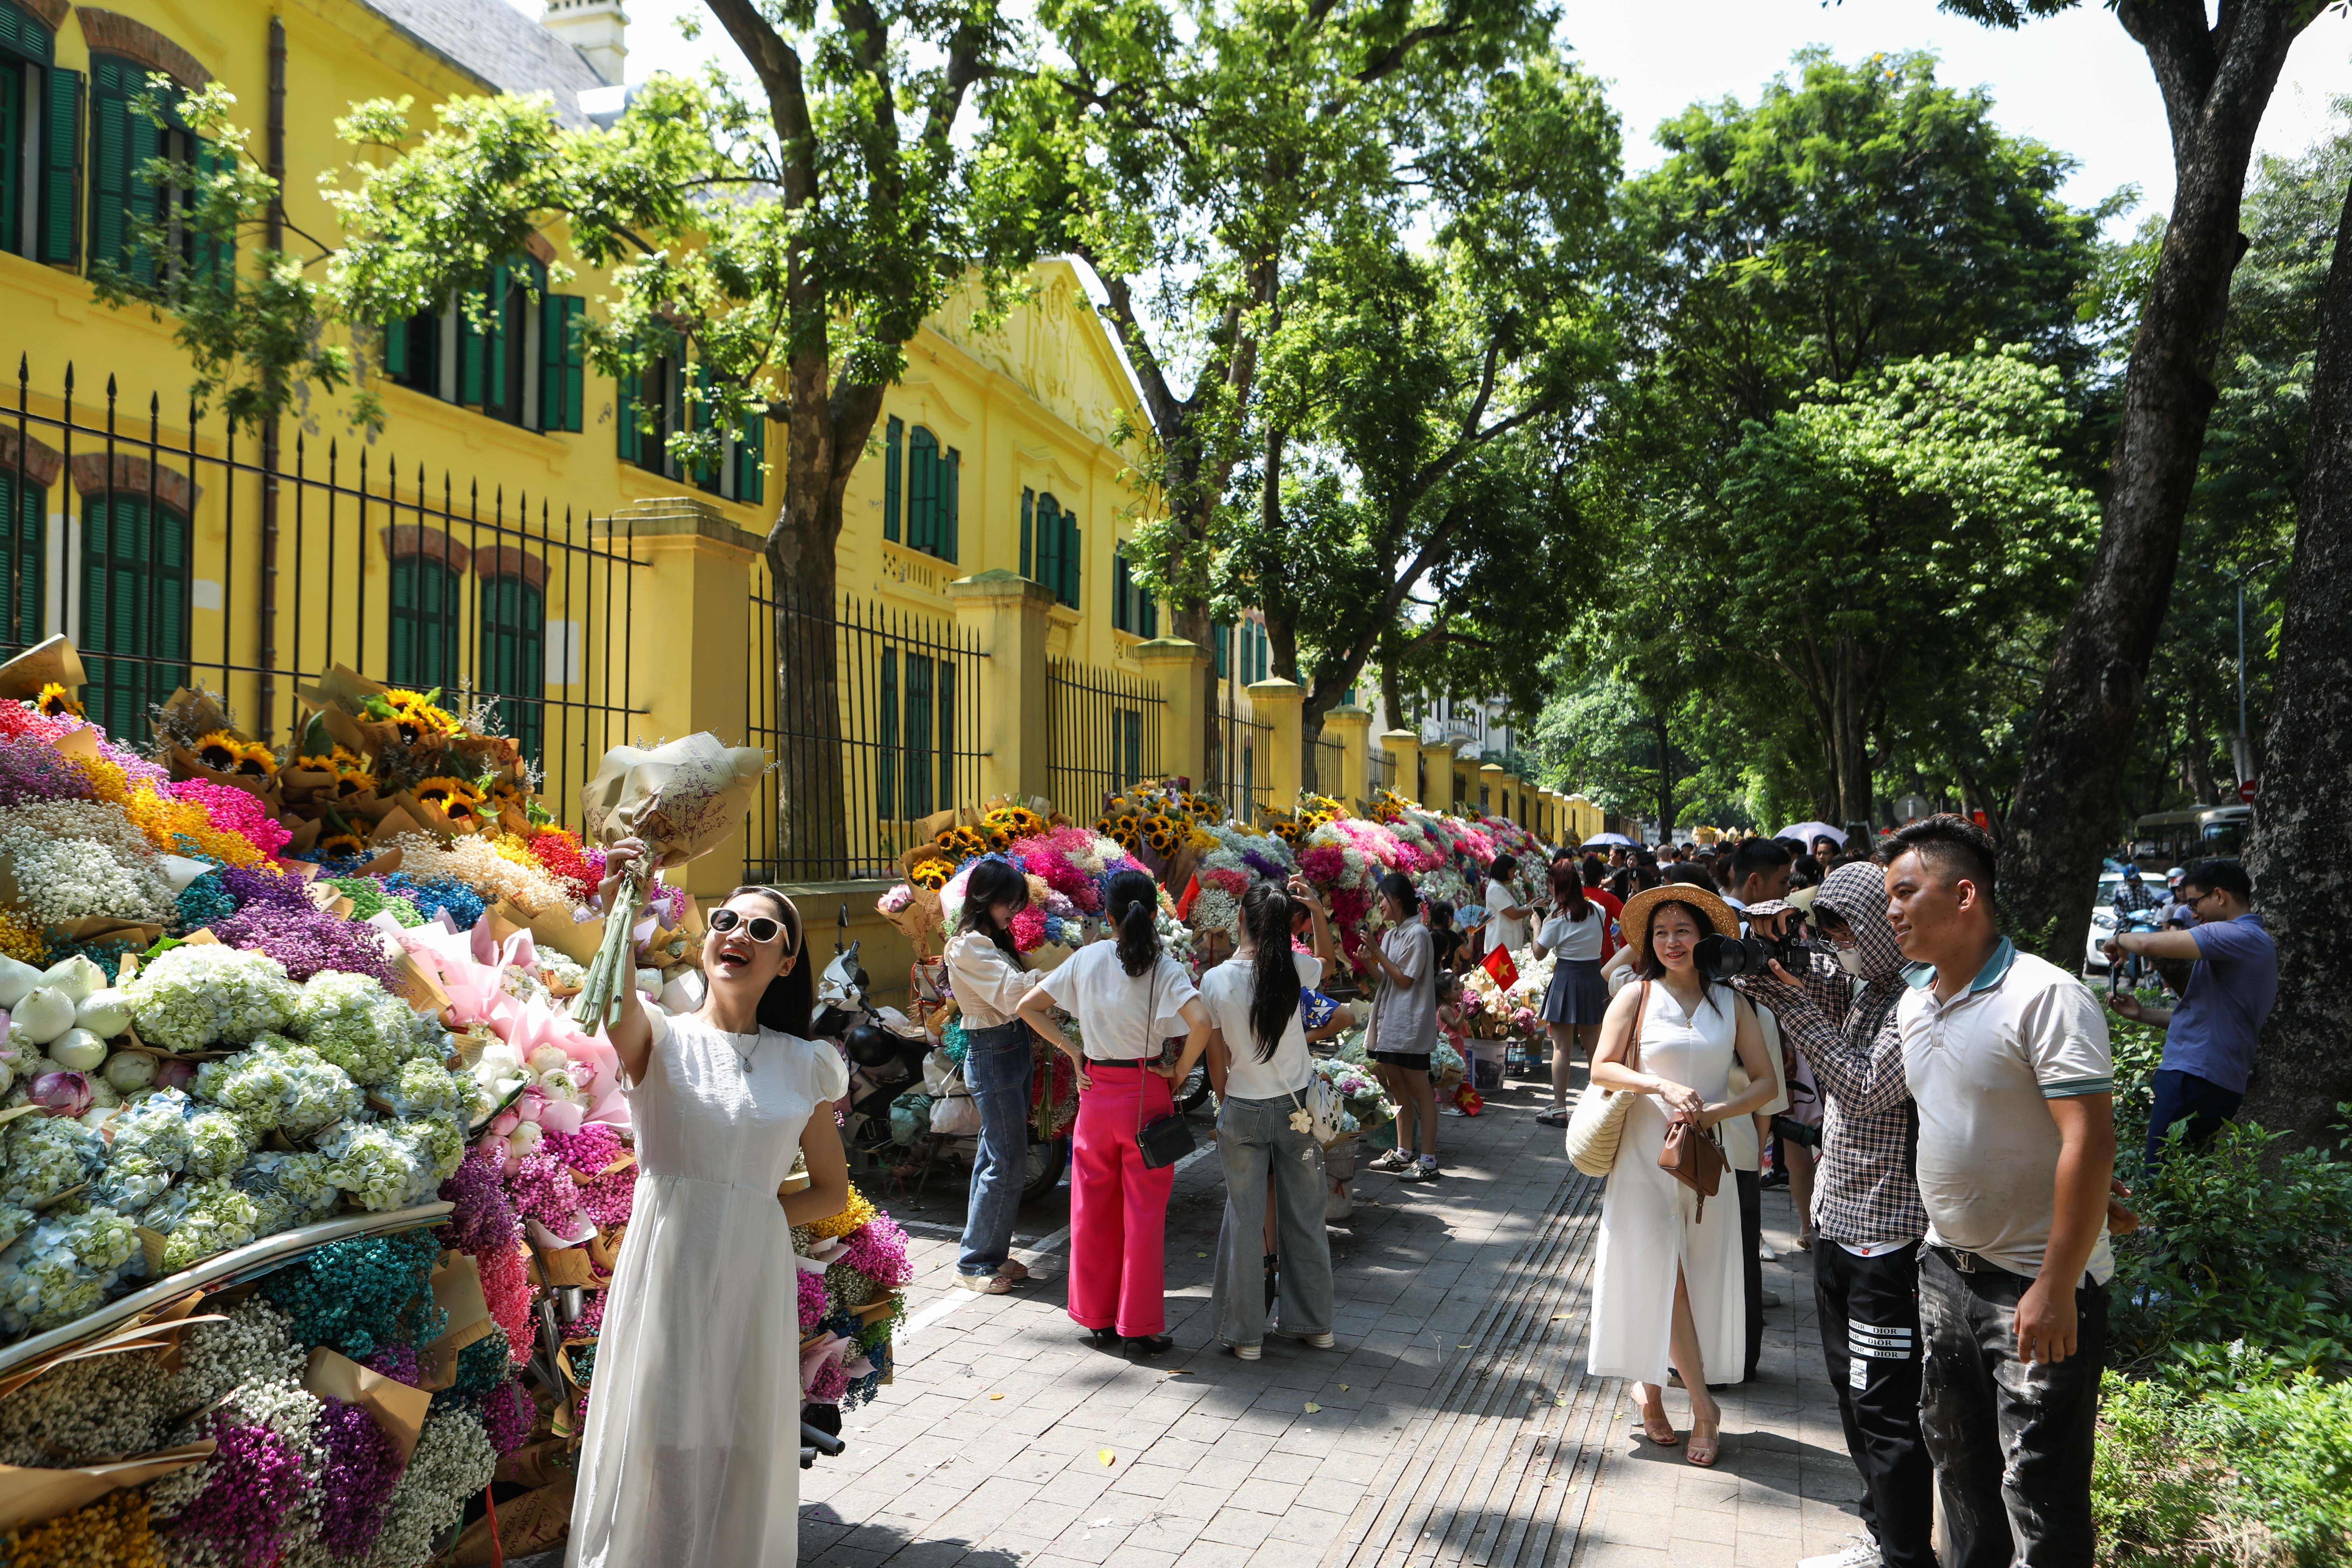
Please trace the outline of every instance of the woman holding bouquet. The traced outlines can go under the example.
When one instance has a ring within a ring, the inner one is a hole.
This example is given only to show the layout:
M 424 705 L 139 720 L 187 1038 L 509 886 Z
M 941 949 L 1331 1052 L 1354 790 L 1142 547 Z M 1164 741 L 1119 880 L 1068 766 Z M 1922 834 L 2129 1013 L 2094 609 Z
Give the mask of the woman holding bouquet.
M 1104 903 L 1117 940 L 1081 947 L 1021 999 L 1016 1013 L 1043 1037 L 1074 1057 L 1081 1096 L 1073 1149 L 1068 1311 L 1099 1348 L 1111 1348 L 1124 1339 L 1130 1354 L 1160 1354 L 1172 1345 L 1165 1327 L 1164 1228 L 1174 1169 L 1145 1167 L 1136 1136 L 1147 1122 L 1173 1113 L 1172 1085 L 1182 1080 L 1205 1050 L 1212 1024 L 1183 966 L 1162 951 L 1155 921 L 1159 888 L 1149 875 L 1131 868 L 1110 877 Z M 1161 1041 L 1180 1026 L 1187 1032 L 1181 1058 L 1172 1067 L 1160 1064 Z M 1076 1016 L 1083 1041 L 1082 1058 L 1052 1016 L 1056 1006 Z
M 1031 1106 L 1033 1058 L 1030 1029 L 1013 1015 L 1019 1002 L 1043 975 L 1024 967 L 1011 932 L 1011 921 L 1030 901 L 1026 879 L 1009 860 L 982 858 L 971 868 L 956 934 L 946 946 L 946 965 L 968 1042 L 962 1074 L 982 1121 L 956 1278 L 958 1287 L 979 1293 L 1003 1294 L 1029 1275 L 1025 1266 L 1010 1258 L 1010 1245 L 1026 1173 L 1027 1127 Z
M 799 1286 L 791 1226 L 836 1215 L 848 1202 L 848 1174 L 830 1104 L 847 1091 L 846 1066 L 833 1047 L 806 1039 L 814 994 L 798 910 L 773 888 L 741 887 L 710 915 L 702 956 L 708 994 L 695 1013 L 670 1016 L 625 985 L 609 1032 L 630 1103 L 638 1163 L 630 1234 L 612 1281 L 566 1557 L 570 1568 L 792 1568 L 797 1552 L 799 1356 L 789 1325 Z M 643 846 L 632 838 L 606 852 L 605 905 Z M 806 1155 L 808 1187 L 778 1200 L 797 1152 Z

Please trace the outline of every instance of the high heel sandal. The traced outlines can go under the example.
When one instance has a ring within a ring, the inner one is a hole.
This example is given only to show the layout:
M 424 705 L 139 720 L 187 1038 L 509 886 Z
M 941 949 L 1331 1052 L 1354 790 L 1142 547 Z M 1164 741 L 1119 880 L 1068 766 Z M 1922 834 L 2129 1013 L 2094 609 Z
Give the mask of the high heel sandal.
M 1637 1420 L 1644 1436 L 1656 1446 L 1663 1447 L 1673 1447 L 1682 1440 L 1675 1430 L 1661 1401 L 1654 1417 L 1648 1409 L 1637 1405 Z
M 1720 1421 L 1701 1421 L 1694 1418 L 1685 1458 L 1688 1463 L 1702 1468 L 1713 1468 L 1720 1457 Z

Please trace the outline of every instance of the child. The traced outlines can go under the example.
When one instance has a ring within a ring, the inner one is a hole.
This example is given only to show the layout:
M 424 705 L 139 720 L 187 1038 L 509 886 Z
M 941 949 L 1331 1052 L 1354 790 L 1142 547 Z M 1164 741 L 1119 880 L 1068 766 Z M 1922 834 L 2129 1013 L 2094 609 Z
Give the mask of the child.
M 1465 933 L 1454 929 L 1455 909 L 1451 901 L 1440 899 L 1423 900 L 1422 910 L 1423 921 L 1431 929 L 1433 952 L 1440 970 L 1454 970 L 1466 939 Z
M 1464 1060 L 1465 1073 L 1475 1075 L 1465 1032 L 1461 978 L 1449 969 L 1441 969 L 1436 979 L 1436 1015 L 1440 1035 Z M 1467 1114 L 1449 1100 L 1439 1107 L 1439 1115 L 1459 1117 Z

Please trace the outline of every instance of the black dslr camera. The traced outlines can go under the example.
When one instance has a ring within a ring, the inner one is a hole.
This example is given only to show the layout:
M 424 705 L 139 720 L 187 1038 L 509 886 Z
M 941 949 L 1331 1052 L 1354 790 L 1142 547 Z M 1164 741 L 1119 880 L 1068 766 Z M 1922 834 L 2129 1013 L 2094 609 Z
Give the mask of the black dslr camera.
M 1791 973 L 1800 973 L 1809 964 L 1811 953 L 1818 949 L 1801 919 L 1790 921 L 1778 940 L 1754 933 L 1732 938 L 1712 933 L 1699 940 L 1694 959 L 1701 973 L 1712 980 L 1727 982 L 1740 976 L 1769 974 L 1769 964 L 1776 961 Z

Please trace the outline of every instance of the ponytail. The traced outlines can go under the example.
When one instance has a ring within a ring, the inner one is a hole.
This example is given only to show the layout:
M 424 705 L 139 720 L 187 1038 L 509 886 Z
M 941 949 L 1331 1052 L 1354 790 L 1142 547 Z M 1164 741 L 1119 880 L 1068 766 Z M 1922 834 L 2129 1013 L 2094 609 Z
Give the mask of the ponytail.
M 1284 889 L 1268 882 L 1256 882 L 1244 892 L 1242 900 L 1243 920 L 1255 949 L 1252 970 L 1251 1027 L 1256 1042 L 1256 1062 L 1271 1061 L 1293 1018 L 1297 1017 L 1302 987 L 1292 954 L 1290 931 L 1293 902 Z
M 1122 969 L 1129 977 L 1141 977 L 1153 967 L 1161 951 L 1156 922 L 1158 886 L 1149 875 L 1139 870 L 1123 870 L 1111 877 L 1106 891 L 1106 910 L 1117 937 L 1117 951 Z

